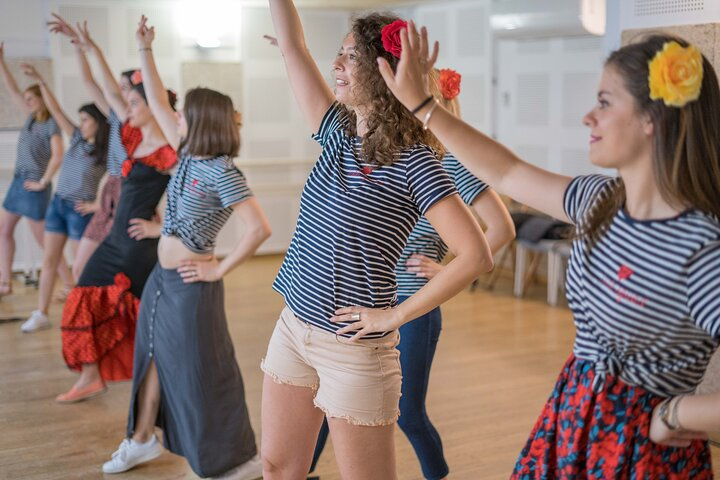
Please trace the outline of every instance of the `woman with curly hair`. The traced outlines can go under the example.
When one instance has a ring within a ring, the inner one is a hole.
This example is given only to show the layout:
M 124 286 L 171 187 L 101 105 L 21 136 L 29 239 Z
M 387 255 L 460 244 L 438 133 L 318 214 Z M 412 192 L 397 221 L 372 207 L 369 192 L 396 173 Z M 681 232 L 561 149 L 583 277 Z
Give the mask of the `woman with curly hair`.
M 424 478 L 428 480 L 441 480 L 449 475 L 449 467 L 445 458 L 441 437 L 429 417 L 426 408 L 426 398 L 432 364 L 442 328 L 442 314 L 439 306 L 427 313 L 399 327 L 400 341 L 398 345 L 402 375 L 399 426 L 410 442 L 418 458 Z M 515 229 L 510 215 L 498 194 L 485 183 L 470 173 L 449 151 L 442 160 L 442 165 L 450 175 L 463 201 L 471 207 L 486 227 L 485 235 L 493 255 L 514 237 Z M 412 231 L 395 270 L 398 287 L 398 303 L 402 303 L 419 290 L 443 268 L 442 262 L 447 252 L 447 247 L 427 219 L 423 216 Z M 457 97 L 460 92 L 461 75 L 450 68 L 431 72 L 431 80 L 438 88 L 432 90 L 442 106 L 460 117 L 460 103 Z M 314 469 L 325 445 L 329 430 L 326 420 L 322 426 L 310 471 Z
M 566 289 L 577 332 L 574 348 L 516 464 L 512 478 L 637 478 L 712 479 L 711 457 L 704 433 L 680 430 L 679 426 L 701 430 L 697 415 L 712 403 L 712 396 L 677 400 L 678 395 L 693 395 L 720 340 L 720 226 L 720 89 L 712 66 L 699 50 L 678 37 L 653 35 L 614 51 L 605 63 L 594 108 L 583 117 L 590 130 L 590 161 L 598 167 L 618 169 L 619 176 L 591 175 L 572 178 L 551 173 L 525 163 L 501 145 L 467 125 L 442 108 L 420 108 L 416 112 L 470 171 L 486 180 L 492 187 L 538 210 L 576 225 Z M 428 59 L 427 31 L 418 39 L 413 25 L 402 35 L 403 51 L 401 63 L 395 70 L 380 58 L 381 71 L 389 87 L 408 109 L 413 109 L 428 97 L 424 70 L 435 61 L 437 51 Z
M 345 479 L 396 478 L 393 431 L 398 416 L 401 378 L 397 347 L 399 327 L 451 298 L 482 272 L 491 269 L 492 257 L 482 231 L 460 198 L 451 179 L 436 156 L 445 153 L 441 144 L 390 94 L 379 73 L 375 59 L 380 55 L 395 65 L 399 58 L 397 35 L 404 22 L 394 16 L 374 13 L 355 19 L 332 65 L 335 76 L 335 93 L 331 91 L 307 49 L 299 16 L 291 0 L 270 0 L 271 13 L 290 83 L 301 109 L 323 150 L 308 178 L 302 194 L 300 213 L 289 250 L 273 286 L 287 302 L 276 325 L 263 362 L 262 451 L 265 479 L 305 477 L 323 417 L 327 416 L 341 474 Z M 413 227 L 424 214 L 457 257 L 404 303 L 398 305 L 394 270 Z

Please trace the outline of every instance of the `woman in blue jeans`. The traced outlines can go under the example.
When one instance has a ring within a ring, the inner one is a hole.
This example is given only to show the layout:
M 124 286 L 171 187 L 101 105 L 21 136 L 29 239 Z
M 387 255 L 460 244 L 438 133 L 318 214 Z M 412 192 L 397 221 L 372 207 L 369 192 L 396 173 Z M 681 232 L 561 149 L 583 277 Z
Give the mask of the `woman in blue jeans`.
M 448 475 L 449 469 L 444 456 L 441 438 L 428 416 L 425 405 L 431 367 L 442 326 L 441 311 L 439 307 L 409 322 L 400 327 L 400 342 L 398 346 L 402 373 L 402 391 L 398 424 L 412 445 L 419 460 L 424 477 L 430 480 L 443 479 Z M 474 210 L 486 226 L 485 235 L 493 254 L 514 237 L 515 232 L 511 217 L 498 195 L 483 182 L 474 176 L 462 166 L 452 154 L 447 153 L 443 159 L 443 166 L 451 176 L 463 201 Z M 403 302 L 421 288 L 443 268 L 441 262 L 447 253 L 448 248 L 426 218 L 422 217 L 417 223 L 408 240 L 395 271 L 398 287 L 398 304 Z M 449 69 L 434 71 L 442 105 L 456 115 L 461 115 L 457 97 L 459 93 L 460 75 Z M 328 436 L 328 422 L 324 423 L 319 435 L 311 469 L 311 473 L 315 468 Z

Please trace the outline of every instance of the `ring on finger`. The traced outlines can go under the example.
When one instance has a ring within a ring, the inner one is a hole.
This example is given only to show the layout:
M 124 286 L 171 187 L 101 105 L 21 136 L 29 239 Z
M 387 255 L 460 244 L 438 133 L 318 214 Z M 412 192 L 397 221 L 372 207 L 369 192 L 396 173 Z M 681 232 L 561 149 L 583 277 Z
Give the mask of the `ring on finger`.
M 361 314 L 359 313 L 353 313 L 352 315 L 351 313 L 350 319 L 353 321 L 359 321 L 361 318 Z

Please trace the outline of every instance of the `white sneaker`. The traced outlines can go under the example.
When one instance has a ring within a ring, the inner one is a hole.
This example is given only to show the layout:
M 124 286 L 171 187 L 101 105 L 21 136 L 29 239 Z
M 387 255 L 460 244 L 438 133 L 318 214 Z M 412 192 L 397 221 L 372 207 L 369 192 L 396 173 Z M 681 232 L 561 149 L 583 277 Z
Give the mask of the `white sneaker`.
M 29 318 L 21 326 L 21 330 L 26 333 L 30 333 L 44 329 L 50 328 L 51 325 L 48 316 L 44 314 L 38 310 L 34 310 L 31 314 Z
M 219 476 L 212 477 L 217 480 L 256 480 L 262 478 L 263 470 L 263 463 L 258 453 L 253 458 Z
M 119 473 L 124 472 L 140 464 L 154 459 L 161 455 L 163 449 L 154 434 L 151 439 L 145 443 L 139 443 L 131 439 L 124 439 L 121 443 L 117 451 L 112 454 L 112 459 L 104 463 L 102 469 L 103 473 Z

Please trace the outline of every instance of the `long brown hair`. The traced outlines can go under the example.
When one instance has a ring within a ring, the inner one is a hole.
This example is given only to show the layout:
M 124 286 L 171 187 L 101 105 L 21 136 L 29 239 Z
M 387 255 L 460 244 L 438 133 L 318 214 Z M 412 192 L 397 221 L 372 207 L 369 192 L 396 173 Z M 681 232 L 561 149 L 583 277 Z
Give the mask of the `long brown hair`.
M 230 97 L 217 91 L 205 88 L 194 88 L 187 92 L 183 108 L 188 130 L 186 137 L 182 141 L 178 150 L 194 156 L 212 156 L 227 155 L 233 158 L 239 154 L 240 140 L 239 130 L 235 120 L 235 111 Z
M 42 106 L 40 110 L 34 114 L 34 119 L 39 122 L 44 122 L 50 119 L 51 115 L 43 99 L 41 90 L 39 84 L 32 84 L 25 89 L 25 92 L 29 92 L 33 94 L 39 98 Z
M 376 59 L 381 56 L 386 59 L 395 71 L 399 60 L 384 49 L 381 38 L 382 28 L 398 19 L 395 15 L 383 13 L 372 13 L 354 19 L 351 30 L 356 44 L 355 49 L 357 53 L 356 67 L 354 71 L 355 93 L 360 103 L 369 108 L 366 120 L 367 132 L 362 141 L 362 153 L 368 163 L 380 165 L 391 165 L 400 151 L 415 144 L 420 143 L 430 146 L 441 159 L 444 154 L 445 148 L 430 131 L 423 130 L 422 125 L 394 96 L 387 87 L 380 74 Z M 355 113 L 347 109 L 351 121 L 348 130 L 349 135 L 357 135 L 356 120 Z
M 649 116 L 654 127 L 653 148 L 653 172 L 654 180 L 664 200 L 678 209 L 690 207 L 720 218 L 720 91 L 716 74 L 711 64 L 703 54 L 702 60 L 704 74 L 699 98 L 681 107 L 670 107 L 665 105 L 662 99 L 650 100 L 648 64 L 667 42 L 674 41 L 686 48 L 689 43 L 680 38 L 664 34 L 653 34 L 636 43 L 625 46 L 611 54 L 604 66 L 612 68 L 623 77 L 624 85 L 633 97 L 638 112 Z M 594 205 L 581 229 L 581 234 L 587 236 L 594 244 L 607 229 L 612 219 L 623 206 L 626 199 L 625 185 L 619 177 Z

